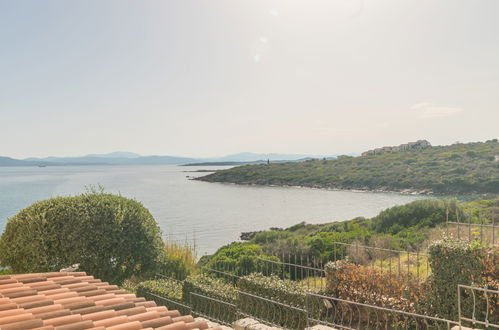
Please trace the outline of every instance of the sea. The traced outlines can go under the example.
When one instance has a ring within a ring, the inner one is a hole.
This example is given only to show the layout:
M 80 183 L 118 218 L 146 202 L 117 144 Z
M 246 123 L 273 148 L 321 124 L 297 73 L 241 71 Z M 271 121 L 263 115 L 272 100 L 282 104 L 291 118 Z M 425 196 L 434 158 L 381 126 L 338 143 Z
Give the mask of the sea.
M 158 165 L 150 166 L 59 166 L 37 167 L 0 167 L 0 233 L 2 233 L 9 218 L 34 202 L 57 196 L 68 196 L 81 194 L 90 189 L 101 186 L 105 192 L 113 193 L 137 200 L 150 210 L 160 227 L 165 240 L 188 245 L 195 248 L 197 256 L 214 253 L 219 247 L 239 239 L 241 232 L 264 230 L 273 227 L 285 228 L 301 222 L 314 223 L 322 223 L 352 219 L 359 216 L 370 217 L 374 216 L 384 209 L 423 198 L 419 196 L 394 193 L 343 191 L 294 187 L 277 187 L 238 185 L 222 183 L 211 183 L 193 180 L 193 178 L 209 174 L 202 171 L 211 171 L 230 167 L 205 167 Z

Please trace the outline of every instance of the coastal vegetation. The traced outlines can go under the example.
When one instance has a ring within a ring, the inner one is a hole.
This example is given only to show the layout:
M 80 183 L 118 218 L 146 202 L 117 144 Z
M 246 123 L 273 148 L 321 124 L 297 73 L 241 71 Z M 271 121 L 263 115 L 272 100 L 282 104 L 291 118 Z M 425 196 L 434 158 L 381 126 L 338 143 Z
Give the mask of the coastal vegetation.
M 333 248 L 333 242 L 339 242 L 346 243 L 357 242 L 361 244 L 386 248 L 416 250 L 422 246 L 434 232 L 436 228 L 447 220 L 456 222 L 458 218 L 465 219 L 464 211 L 465 207 L 471 208 L 470 203 L 461 203 L 455 200 L 447 200 L 425 199 L 386 209 L 373 218 L 367 218 L 359 217 L 351 220 L 314 225 L 312 224 L 300 223 L 285 229 L 277 228 L 270 230 L 243 234 L 249 244 L 259 244 L 265 252 L 272 255 L 284 251 L 288 253 L 293 251 L 310 254 L 320 257 L 328 258 L 335 253 L 342 253 L 343 248 L 339 247 Z M 488 211 L 499 207 L 499 200 L 490 201 L 483 209 L 484 214 Z M 490 218 L 481 218 L 479 221 L 490 222 Z M 470 221 L 478 222 L 479 218 L 474 218 Z
M 314 268 L 320 268 L 330 261 L 344 260 L 368 267 L 381 272 L 391 272 L 395 270 L 406 275 L 413 275 L 424 279 L 431 271 L 427 251 L 428 247 L 433 241 L 451 236 L 472 239 L 478 236 L 482 242 L 490 243 L 493 236 L 499 234 L 482 225 L 491 225 L 499 211 L 499 199 L 468 202 L 459 202 L 455 200 L 440 200 L 434 199 L 420 200 L 387 209 L 372 218 L 357 218 L 345 221 L 313 225 L 313 224 L 300 223 L 285 229 L 275 228 L 266 231 L 243 233 L 244 242 L 234 243 L 222 247 L 213 255 L 203 257 L 197 265 L 203 267 L 209 264 L 210 269 L 223 269 L 223 273 L 230 273 L 235 275 L 248 274 L 252 272 L 271 273 L 294 280 L 309 278 L 312 274 L 290 266 L 276 267 L 271 258 L 276 258 L 282 262 Z M 461 222 L 468 225 L 456 232 L 456 227 L 450 224 Z M 242 264 L 251 265 L 247 268 L 235 267 Z
M 457 320 L 457 284 L 485 286 L 491 288 L 496 288 L 498 283 L 490 280 L 497 277 L 497 250 L 476 239 L 470 240 L 445 239 L 434 242 L 430 247 L 429 261 L 434 271 L 426 279 L 409 275 L 391 274 L 347 260 L 334 261 L 325 265 L 325 272 L 322 278 L 324 285 L 317 287 L 304 286 L 302 282 L 272 274 L 265 275 L 257 272 L 225 279 L 217 276 L 201 266 L 196 275 L 192 275 L 181 281 L 171 278 L 164 278 L 140 283 L 137 289 L 137 294 L 167 305 L 170 308 L 196 312 L 229 324 L 235 321 L 240 314 L 268 322 L 277 326 L 292 329 L 305 329 L 308 323 L 307 315 L 312 315 L 315 320 L 325 319 L 330 323 L 333 316 L 335 324 L 359 324 L 363 328 L 374 328 L 381 325 L 385 328 L 424 328 L 429 325 L 427 320 L 407 317 L 407 315 L 394 313 L 373 314 L 373 318 L 364 317 L 373 311 L 368 306 L 379 308 L 390 308 L 398 311 L 443 318 L 450 320 Z M 462 313 L 474 313 L 478 319 L 488 318 L 490 322 L 497 322 L 497 304 L 479 295 L 464 294 L 461 298 Z M 350 304 L 365 304 L 360 308 L 367 308 L 363 313 L 350 313 L 357 305 Z M 437 324 L 429 328 L 440 328 Z
M 334 189 L 344 189 L 394 191 L 445 194 L 499 194 L 499 142 L 495 139 L 486 142 L 466 143 L 458 143 L 448 146 L 439 146 L 427 148 L 420 150 L 411 150 L 358 157 L 343 157 L 332 160 L 310 160 L 302 162 L 276 163 L 253 165 L 247 165 L 219 171 L 196 179 L 211 182 L 222 182 L 244 184 L 299 186 Z
M 371 320 L 347 312 L 355 303 L 456 320 L 456 285 L 460 284 L 499 287 L 498 251 L 486 234 L 469 230 L 470 237 L 453 238 L 447 224 L 464 222 L 482 229 L 499 214 L 499 199 L 465 202 L 431 199 L 421 200 L 387 209 L 372 218 L 357 218 L 346 221 L 314 225 L 302 223 L 284 229 L 280 228 L 244 234 L 245 241 L 232 243 L 222 247 L 214 255 L 202 257 L 197 263 L 190 247 L 163 242 L 157 224 L 147 209 L 138 202 L 123 197 L 91 190 L 84 194 L 72 197 L 55 198 L 33 204 L 10 219 L 5 232 L 0 239 L 0 263 L 9 268 L 1 272 L 30 272 L 55 271 L 77 262 L 79 268 L 156 302 L 186 313 L 197 313 L 228 323 L 234 322 L 241 313 L 285 328 L 304 329 L 308 324 L 308 314 L 319 320 L 334 308 L 338 324 L 348 318 L 369 328 Z M 469 295 L 463 295 L 461 303 L 464 313 L 480 307 L 476 315 L 496 322 L 497 308 L 479 296 L 472 301 Z M 395 314 L 388 314 L 381 317 L 383 328 L 409 328 L 421 321 L 405 318 Z M 342 300 L 342 308 L 334 299 Z
M 457 284 L 494 288 L 499 287 L 498 250 L 486 234 L 466 229 L 470 236 L 456 237 L 454 231 L 448 228 L 449 223 L 466 223 L 482 230 L 492 223 L 499 210 L 499 199 L 468 202 L 428 199 L 386 209 L 373 218 L 358 218 L 341 222 L 314 225 L 301 223 L 285 229 L 273 228 L 267 231 L 244 233 L 245 241 L 232 243 L 221 247 L 214 255 L 202 257 L 191 275 L 182 280 L 170 277 L 140 283 L 136 292 L 152 300 L 160 296 L 166 297 L 170 308 L 186 308 L 228 323 L 233 322 L 239 313 L 287 328 L 302 329 L 307 326 L 307 314 L 318 320 L 324 317 L 334 317 L 338 325 L 347 320 L 366 328 L 380 326 L 380 323 L 370 324 L 377 318 L 385 328 L 415 328 L 428 326 L 427 320 L 407 317 L 402 314 L 391 313 L 379 315 L 367 306 L 374 306 L 457 321 Z M 497 322 L 497 306 L 480 295 L 472 297 L 468 291 L 461 296 L 461 307 L 464 314 L 474 312 L 477 317 Z M 373 319 L 350 311 L 357 306 L 352 304 L 364 304 L 365 314 L 373 313 Z

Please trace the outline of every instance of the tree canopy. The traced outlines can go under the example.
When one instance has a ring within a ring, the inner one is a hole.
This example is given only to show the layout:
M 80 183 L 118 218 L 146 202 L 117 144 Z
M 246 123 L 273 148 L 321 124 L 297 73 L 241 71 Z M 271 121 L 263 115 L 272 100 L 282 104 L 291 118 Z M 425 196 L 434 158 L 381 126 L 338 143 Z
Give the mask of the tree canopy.
M 16 272 L 41 272 L 56 271 L 74 264 L 80 264 L 79 269 L 107 281 L 118 284 L 130 276 L 144 274 L 153 270 L 164 250 L 159 227 L 150 212 L 139 202 L 116 195 L 101 193 L 88 193 L 72 197 L 57 197 L 32 204 L 8 220 L 5 231 L 0 239 L 0 265 L 9 267 Z

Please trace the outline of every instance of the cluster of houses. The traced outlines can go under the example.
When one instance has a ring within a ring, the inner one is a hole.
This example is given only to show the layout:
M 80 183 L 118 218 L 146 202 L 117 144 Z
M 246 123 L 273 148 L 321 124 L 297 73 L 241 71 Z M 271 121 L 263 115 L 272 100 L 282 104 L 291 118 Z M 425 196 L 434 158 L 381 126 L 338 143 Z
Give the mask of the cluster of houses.
M 430 142 L 426 140 L 419 140 L 415 142 L 411 142 L 397 146 L 387 146 L 367 151 L 362 153 L 362 156 L 377 155 L 386 153 L 390 153 L 408 150 L 421 149 L 427 148 L 431 146 Z

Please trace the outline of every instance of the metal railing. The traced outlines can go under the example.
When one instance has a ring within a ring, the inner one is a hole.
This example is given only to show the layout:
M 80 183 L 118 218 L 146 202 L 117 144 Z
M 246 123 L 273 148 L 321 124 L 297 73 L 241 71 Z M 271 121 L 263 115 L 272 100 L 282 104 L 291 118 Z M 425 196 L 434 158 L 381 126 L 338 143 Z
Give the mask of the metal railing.
M 499 225 L 494 222 L 490 224 L 480 223 L 464 222 L 460 222 L 446 221 L 446 234 L 448 235 L 453 234 L 459 239 L 465 238 L 471 240 L 478 238 L 480 238 L 480 241 L 486 244 L 492 245 L 496 245 L 496 240 L 499 235 Z
M 348 256 L 352 262 L 376 269 L 383 272 L 400 276 L 405 275 L 408 277 L 414 277 L 419 278 L 428 276 L 430 271 L 429 262 L 429 255 L 425 252 L 418 251 L 414 252 L 409 251 L 389 249 L 350 243 L 334 242 L 332 246 L 343 246 L 345 251 L 342 255 L 334 254 L 334 261 L 344 259 Z M 335 252 L 341 249 L 334 249 Z
M 238 313 L 236 305 L 220 299 L 197 293 L 190 292 L 191 309 L 194 316 L 198 316 L 206 318 L 221 324 L 230 325 L 238 319 Z
M 409 281 L 416 279 L 423 279 L 428 277 L 431 271 L 429 261 L 429 256 L 426 252 L 397 250 L 368 246 L 356 243 L 333 242 L 332 250 L 334 251 L 329 258 L 315 258 L 308 255 L 283 255 L 275 256 L 280 260 L 273 260 L 268 258 L 256 257 L 259 262 L 259 267 L 256 267 L 255 271 L 265 274 L 274 274 L 283 279 L 284 278 L 302 282 L 303 286 L 309 289 L 319 289 L 324 287 L 326 274 L 324 268 L 327 263 L 347 259 L 351 262 L 373 269 L 379 272 L 394 275 Z
M 280 261 L 257 257 L 256 258 L 260 263 L 256 270 L 257 272 L 268 275 L 272 274 L 278 276 L 282 279 L 290 279 L 301 282 L 305 288 L 312 290 L 317 290 L 325 287 L 326 279 L 325 280 L 326 274 L 324 268 L 313 267 L 316 265 L 325 266 L 324 259 L 319 261 L 319 258 L 312 258 L 309 256 L 299 255 L 301 256 L 294 255 L 295 263 L 289 262 L 294 258 L 291 256 L 281 256 L 279 259 Z
M 190 304 L 145 291 L 145 297 L 171 309 L 177 309 L 184 314 L 191 314 L 195 316 L 200 316 L 221 324 L 230 325 L 235 321 L 242 318 L 251 318 L 268 325 L 286 329 L 304 329 L 318 324 L 341 329 L 449 329 L 456 327 L 478 326 L 484 329 L 499 329 L 499 291 L 462 285 L 458 286 L 458 300 L 459 316 L 458 320 L 450 320 L 421 314 L 342 299 L 318 293 L 308 292 L 304 300 L 303 306 L 292 305 L 288 303 L 242 291 L 237 291 L 237 296 L 234 302 L 229 302 L 209 295 L 193 292 L 189 292 Z
M 266 297 L 260 296 L 246 292 L 238 291 L 238 311 L 239 315 L 255 319 L 267 325 L 288 329 L 305 329 L 308 325 L 306 307 L 298 307 Z
M 494 328 L 499 329 L 499 290 L 495 290 L 464 285 L 458 285 L 458 302 L 459 324 L 463 325 L 476 327 L 478 325 L 483 326 L 487 329 L 491 329 Z
M 327 263 L 345 259 L 368 268 L 372 268 L 379 272 L 394 275 L 408 281 L 427 278 L 430 273 L 429 255 L 425 252 L 415 252 L 389 249 L 349 243 L 332 242 L 334 251 L 329 258 L 319 258 L 304 254 L 285 254 L 269 256 L 257 256 L 251 257 L 253 261 L 249 262 L 246 268 L 241 268 L 233 262 L 220 261 L 199 268 L 203 272 L 235 284 L 239 278 L 256 272 L 266 275 L 275 275 L 283 279 L 288 279 L 300 282 L 305 288 L 316 291 L 325 287 L 325 282 L 326 273 L 324 268 Z
M 459 322 L 403 311 L 356 302 L 308 292 L 307 298 L 308 324 L 319 324 L 344 329 L 450 329 L 454 326 L 459 325 Z
M 496 238 L 499 234 L 499 224 L 496 224 L 496 219 L 492 214 L 488 220 L 480 211 L 477 212 L 468 212 L 464 217 L 457 212 L 455 216 L 455 221 L 449 221 L 449 210 L 446 210 L 446 216 L 445 227 L 447 236 L 454 234 L 458 239 L 465 238 L 472 240 L 479 237 L 481 242 L 494 246 L 496 243 Z M 463 231 L 461 227 L 464 227 Z
M 222 278 L 226 281 L 230 283 L 234 284 L 236 283 L 238 279 L 242 277 L 242 275 L 239 275 L 229 269 L 225 269 L 229 267 L 218 267 L 222 263 L 219 263 L 219 265 L 215 265 L 215 268 L 204 266 L 200 267 L 201 272 L 215 277 Z
M 169 310 L 170 309 L 177 310 L 183 315 L 191 314 L 192 312 L 191 306 L 188 305 L 181 301 L 171 298 L 156 294 L 151 292 L 145 291 L 143 294 L 146 299 L 154 301 L 159 305 L 167 306 Z

